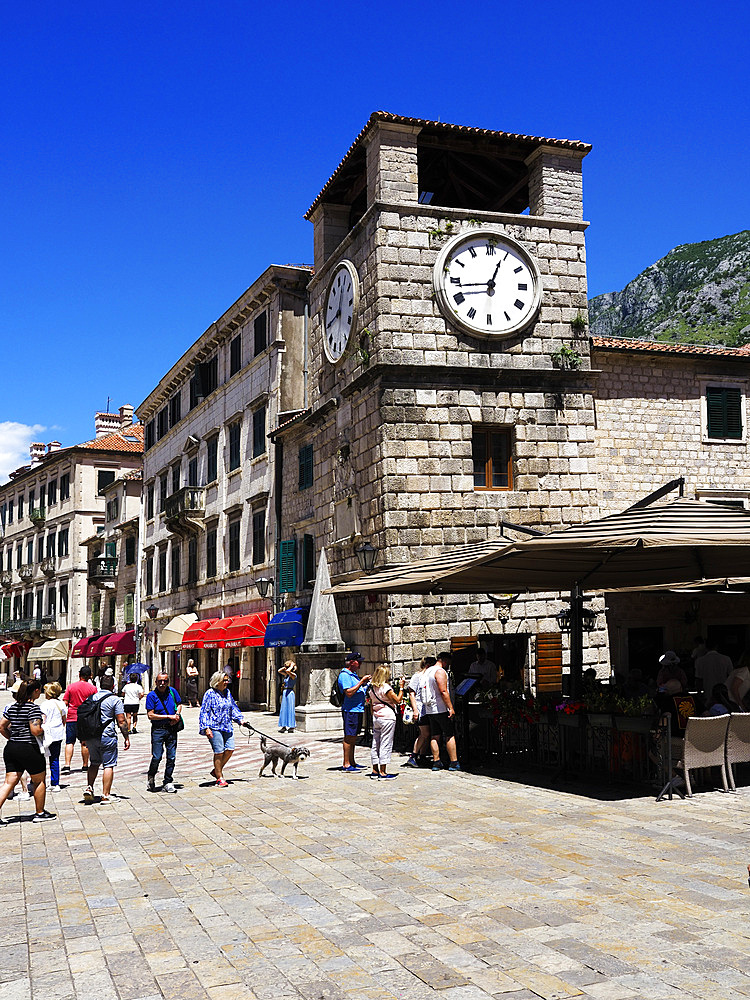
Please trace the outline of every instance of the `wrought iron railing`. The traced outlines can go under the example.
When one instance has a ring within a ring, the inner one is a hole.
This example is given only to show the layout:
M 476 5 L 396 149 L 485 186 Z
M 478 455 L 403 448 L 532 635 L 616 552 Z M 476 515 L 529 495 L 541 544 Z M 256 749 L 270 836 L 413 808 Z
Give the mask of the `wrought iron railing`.
M 117 565 L 118 561 L 116 557 L 108 557 L 96 557 L 88 561 L 88 581 L 94 584 L 115 581 L 117 572 Z
M 54 630 L 56 625 L 56 619 L 54 615 L 8 619 L 0 620 L 0 633 L 7 635 L 21 634 L 29 632 L 40 632 L 50 630 Z

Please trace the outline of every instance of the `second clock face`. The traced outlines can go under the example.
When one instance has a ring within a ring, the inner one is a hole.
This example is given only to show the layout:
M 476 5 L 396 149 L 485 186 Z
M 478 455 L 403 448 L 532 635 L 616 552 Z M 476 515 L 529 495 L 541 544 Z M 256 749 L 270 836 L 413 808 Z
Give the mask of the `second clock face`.
M 324 308 L 323 326 L 324 338 L 324 348 L 326 355 L 331 362 L 337 362 L 343 355 L 356 320 L 359 295 L 359 283 L 355 267 L 348 261 L 342 261 L 335 269 L 328 287 Z
M 531 255 L 517 243 L 497 230 L 482 228 L 459 234 L 442 249 L 435 266 L 434 282 L 439 304 L 448 319 L 472 333 L 484 336 L 506 336 L 523 328 L 531 322 L 539 308 L 541 288 L 538 268 Z

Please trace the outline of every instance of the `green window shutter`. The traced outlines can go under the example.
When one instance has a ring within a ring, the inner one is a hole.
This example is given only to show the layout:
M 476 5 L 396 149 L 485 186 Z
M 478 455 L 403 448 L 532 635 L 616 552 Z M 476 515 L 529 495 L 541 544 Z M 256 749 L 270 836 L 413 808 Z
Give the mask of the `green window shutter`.
M 134 621 L 134 594 L 126 594 L 124 602 L 124 619 L 126 625 L 132 625 Z
M 281 593 L 290 592 L 295 592 L 297 588 L 296 579 L 296 541 L 293 539 L 289 540 L 281 540 L 279 547 L 280 562 L 279 573 L 279 590 Z
M 707 426 L 707 433 L 710 438 L 725 439 L 741 439 L 743 430 L 742 423 L 742 399 L 740 390 L 732 388 L 707 387 L 706 392 Z
M 299 465 L 298 488 L 301 490 L 311 487 L 313 483 L 313 448 L 312 444 L 303 445 L 299 450 Z
M 5 621 L 10 620 L 11 616 L 11 597 L 7 596 L 2 598 L 2 612 L 0 616 L 0 620 Z
M 92 631 L 98 631 L 100 627 L 100 603 L 97 599 L 92 606 Z

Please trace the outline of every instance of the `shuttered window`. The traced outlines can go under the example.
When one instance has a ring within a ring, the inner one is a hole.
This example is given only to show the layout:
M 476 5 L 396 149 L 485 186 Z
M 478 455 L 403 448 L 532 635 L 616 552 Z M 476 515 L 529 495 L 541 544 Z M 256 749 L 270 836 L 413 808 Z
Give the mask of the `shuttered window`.
M 124 623 L 131 626 L 134 622 L 134 594 L 126 594 L 124 601 Z
M 706 391 L 707 433 L 709 438 L 741 440 L 743 434 L 742 417 L 742 397 L 740 389 L 736 388 L 717 387 L 709 386 Z
M 562 636 L 560 632 L 554 633 L 541 633 L 536 636 L 536 685 L 538 693 L 547 692 L 560 692 L 562 688 Z
M 95 599 L 92 605 L 91 621 L 92 623 L 92 631 L 99 632 L 100 628 L 100 599 Z
M 279 547 L 280 560 L 279 583 L 279 591 L 282 593 L 291 592 L 295 592 L 297 588 L 296 581 L 296 541 L 293 539 L 289 540 L 281 540 Z
M 298 481 L 298 488 L 301 490 L 311 487 L 313 483 L 313 447 L 311 443 L 300 447 L 298 455 L 299 466 Z
M 314 585 L 315 571 L 315 547 L 314 536 L 305 533 L 302 540 L 301 551 L 301 561 L 302 565 L 301 582 L 303 587 L 311 587 Z

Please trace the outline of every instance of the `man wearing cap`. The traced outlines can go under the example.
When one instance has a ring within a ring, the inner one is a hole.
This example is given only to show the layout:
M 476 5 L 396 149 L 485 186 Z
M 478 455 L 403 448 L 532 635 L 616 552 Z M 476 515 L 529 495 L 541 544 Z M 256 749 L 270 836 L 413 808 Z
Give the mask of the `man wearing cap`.
M 342 770 L 347 773 L 357 773 L 363 768 L 356 764 L 354 758 L 356 739 L 361 729 L 365 705 L 365 686 L 370 680 L 370 674 L 360 678 L 359 673 L 363 659 L 360 652 L 350 652 L 345 659 L 346 665 L 338 675 L 337 684 L 343 697 L 342 710 L 343 732 L 343 761 Z

